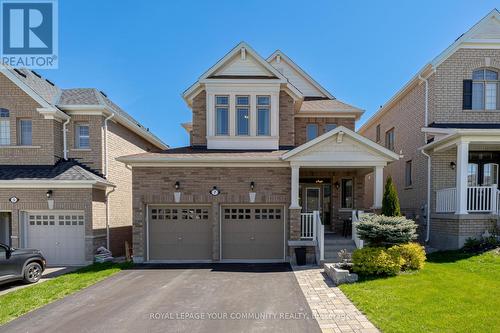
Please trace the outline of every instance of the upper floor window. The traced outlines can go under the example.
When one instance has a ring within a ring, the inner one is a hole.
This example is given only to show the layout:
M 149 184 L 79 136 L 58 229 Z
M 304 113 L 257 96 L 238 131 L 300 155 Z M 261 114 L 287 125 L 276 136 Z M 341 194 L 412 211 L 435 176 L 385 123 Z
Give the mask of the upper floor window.
M 216 124 L 216 135 L 229 135 L 229 96 L 215 96 Z
M 236 130 L 237 135 L 249 135 L 249 96 L 236 96 L 236 106 L 237 128 L 237 132 Z
M 78 149 L 86 149 L 90 148 L 90 132 L 89 125 L 87 124 L 80 123 L 75 125 L 75 147 Z
M 393 128 L 386 132 L 385 137 L 385 147 L 390 150 L 394 150 L 394 143 L 395 139 L 394 128 Z
M 337 124 L 329 123 L 325 125 L 325 133 L 330 131 L 336 128 L 337 126 Z
M 472 72 L 472 80 L 464 80 L 463 99 L 463 109 L 482 110 L 497 110 L 499 107 L 499 77 L 498 72 L 490 69 L 479 69 Z
M 271 100 L 270 96 L 257 96 L 257 135 L 266 136 L 270 136 L 270 114 Z
M 30 119 L 20 119 L 18 122 L 18 135 L 19 145 L 26 146 L 31 146 L 32 144 L 32 120 Z
M 376 127 L 376 142 L 380 142 L 381 138 L 381 126 L 379 123 Z
M 316 124 L 307 124 L 306 129 L 307 141 L 310 141 L 314 139 L 318 136 L 318 125 Z
M 10 114 L 9 110 L 8 110 L 4 108 L 0 108 L 0 145 L 10 145 Z

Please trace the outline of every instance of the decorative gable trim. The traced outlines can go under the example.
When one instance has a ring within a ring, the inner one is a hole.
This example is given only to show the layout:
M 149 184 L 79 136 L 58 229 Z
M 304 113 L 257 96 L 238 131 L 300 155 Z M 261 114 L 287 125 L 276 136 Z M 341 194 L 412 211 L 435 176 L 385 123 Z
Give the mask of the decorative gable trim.
M 278 83 L 291 92 L 294 98 L 299 99 L 303 98 L 302 93 L 290 83 L 286 77 L 282 74 L 248 45 L 245 42 L 241 42 L 216 63 L 200 76 L 198 80 L 181 95 L 190 107 L 194 97 L 204 88 L 204 84 L 209 82 L 230 83 L 242 83 L 242 78 L 247 83 Z M 249 75 L 233 75 L 230 73 L 224 73 L 221 75 L 214 75 L 231 61 L 235 57 L 243 61 L 247 61 L 251 58 L 269 74 L 265 72 L 257 73 L 249 73 Z
M 294 70 L 324 95 L 324 97 L 331 99 L 336 99 L 333 95 L 324 88 L 316 81 L 294 62 L 280 50 L 276 50 L 272 55 L 267 58 L 267 62 L 270 63 L 276 58 L 277 63 L 284 61 Z
M 337 143 L 341 144 L 343 142 L 348 138 L 357 143 L 368 148 L 373 151 L 378 155 L 384 158 L 385 162 L 390 162 L 398 160 L 400 156 L 392 151 L 358 134 L 343 126 L 340 126 L 335 129 L 324 134 L 284 154 L 282 157 L 283 160 L 293 161 L 293 157 L 307 151 L 314 151 L 315 148 L 320 147 L 323 142 L 336 135 L 337 135 Z

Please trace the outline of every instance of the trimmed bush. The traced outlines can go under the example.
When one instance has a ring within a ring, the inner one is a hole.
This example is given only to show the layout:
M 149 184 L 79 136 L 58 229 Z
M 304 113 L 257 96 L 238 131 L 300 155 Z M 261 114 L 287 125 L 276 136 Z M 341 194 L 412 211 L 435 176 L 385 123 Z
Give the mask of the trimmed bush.
M 385 187 L 382 204 L 382 215 L 389 216 L 401 216 L 400 205 L 397 191 L 391 176 L 388 176 Z
M 400 256 L 403 261 L 402 265 L 401 270 L 405 271 L 408 270 L 419 270 L 423 268 L 426 258 L 424 247 L 417 243 L 410 243 L 406 244 L 396 245 L 388 249 L 388 252 L 395 256 Z
M 352 257 L 353 263 L 353 271 L 361 275 L 386 275 L 391 276 L 399 273 L 404 262 L 400 255 L 394 251 L 390 253 L 383 247 L 368 247 L 356 250 L 355 250 Z
M 409 243 L 417 238 L 417 226 L 415 222 L 404 217 L 390 217 L 382 215 L 364 214 L 361 218 L 360 222 L 356 226 L 359 237 L 369 244 L 369 246 L 386 246 Z

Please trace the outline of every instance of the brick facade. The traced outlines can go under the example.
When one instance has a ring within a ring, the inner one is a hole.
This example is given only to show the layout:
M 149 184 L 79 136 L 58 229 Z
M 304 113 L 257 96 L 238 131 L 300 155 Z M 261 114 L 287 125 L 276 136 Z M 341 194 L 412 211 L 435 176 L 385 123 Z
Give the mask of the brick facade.
M 59 121 L 45 118 L 36 110 L 41 106 L 3 74 L 0 74 L 0 107 L 10 110 L 10 123 L 11 145 L 0 147 L 0 165 L 53 165 L 63 158 L 63 124 Z M 21 212 L 33 210 L 48 210 L 46 194 L 48 189 L 53 189 L 55 204 L 54 210 L 81 210 L 85 212 L 86 226 L 86 261 L 92 261 L 96 247 L 106 246 L 106 192 L 101 189 L 61 189 L 49 185 L 47 189 L 33 190 L 0 188 L 0 208 L 11 213 L 12 246 L 25 246 L 20 240 L 24 237 L 19 229 Z M 110 246 L 114 255 L 124 255 L 124 241 L 132 242 L 132 172 L 122 163 L 115 160 L 120 156 L 158 150 L 155 146 L 123 126 L 111 120 L 108 124 L 107 140 L 108 144 L 108 174 L 106 178 L 116 186 L 109 197 Z M 105 173 L 104 148 L 104 115 L 78 115 L 72 114 L 67 127 L 67 141 L 68 157 L 76 160 L 100 174 Z M 18 147 L 17 121 L 21 118 L 28 118 L 32 120 L 32 147 Z M 90 149 L 79 149 L 75 144 L 75 126 L 80 123 L 88 124 L 90 132 Z M 21 199 L 15 204 L 7 204 L 13 195 Z
M 15 164 L 20 165 L 51 165 L 55 163 L 59 157 L 60 151 L 54 148 L 57 125 L 57 121 L 46 119 L 35 109 L 42 107 L 26 93 L 3 74 L 0 74 L 0 107 L 10 110 L 10 145 L 1 147 L 0 152 L 0 164 L 5 165 L 11 165 Z M 19 146 L 18 123 L 19 119 L 32 119 L 32 146 Z
M 295 146 L 299 146 L 307 142 L 307 135 L 306 130 L 307 124 L 318 124 L 318 135 L 323 135 L 326 131 L 326 124 L 335 124 L 338 126 L 343 126 L 350 129 L 354 131 L 355 129 L 355 118 L 345 118 L 315 117 L 306 118 L 302 117 L 295 117 L 294 121 L 295 135 Z
M 191 144 L 193 146 L 207 146 L 206 115 L 206 91 L 202 91 L 193 99 L 192 110 L 192 121 Z
M 400 200 L 402 212 L 419 223 L 422 239 L 426 225 L 425 214 L 425 207 L 427 200 L 427 159 L 418 149 L 426 144 L 425 135 L 420 129 L 424 127 L 425 103 L 425 83 L 414 83 L 404 95 L 380 115 L 374 117 L 370 124 L 360 130 L 360 134 L 376 141 L 377 124 L 380 126 L 381 140 L 380 144 L 385 145 L 385 132 L 394 128 L 395 136 L 395 152 L 401 152 L 404 157 L 385 168 L 384 175 L 391 175 L 396 185 Z M 435 69 L 435 73 L 428 78 L 428 101 L 429 123 L 500 123 L 500 113 L 496 111 L 463 110 L 462 106 L 463 80 L 471 79 L 473 70 L 482 67 L 493 67 L 500 69 L 500 51 L 484 49 L 459 49 Z M 450 162 L 456 162 L 456 149 L 452 148 L 445 151 L 431 154 L 431 212 L 435 212 L 436 190 L 455 187 L 456 179 L 456 171 L 450 168 Z M 447 214 L 446 218 L 439 217 L 440 214 L 433 214 L 431 224 L 431 242 L 439 248 L 440 238 L 443 244 L 442 248 L 448 248 L 453 243 L 455 247 L 463 245 L 463 236 L 450 229 L 452 224 L 460 225 L 477 221 L 478 229 L 485 230 L 483 220 L 462 220 L 457 216 Z M 405 163 L 412 160 L 412 175 L 413 183 L 410 187 L 405 186 Z M 367 175 L 365 193 L 370 193 L 373 185 L 372 175 Z M 367 204 L 371 204 L 371 197 L 366 195 Z M 479 232 L 470 232 L 469 236 L 477 236 Z M 432 238 L 435 231 L 439 236 Z
M 219 221 L 218 212 L 221 204 L 249 204 L 250 181 L 254 181 L 256 196 L 255 205 L 262 204 L 272 204 L 283 205 L 287 217 L 290 201 L 290 169 L 285 167 L 265 168 L 215 168 L 209 167 L 173 168 L 153 168 L 133 167 L 133 212 L 134 216 L 133 235 L 133 243 L 134 257 L 145 258 L 145 238 L 146 204 L 174 204 L 174 186 L 176 181 L 180 182 L 181 199 L 180 204 L 191 204 L 210 205 L 212 209 L 212 217 L 214 234 L 213 259 L 218 261 L 219 255 Z M 221 194 L 215 197 L 209 193 L 213 186 L 217 186 Z M 286 221 L 286 230 L 289 230 L 288 221 Z
M 294 102 L 293 98 L 283 91 L 280 91 L 279 106 L 279 146 L 294 146 L 295 142 L 294 115 Z

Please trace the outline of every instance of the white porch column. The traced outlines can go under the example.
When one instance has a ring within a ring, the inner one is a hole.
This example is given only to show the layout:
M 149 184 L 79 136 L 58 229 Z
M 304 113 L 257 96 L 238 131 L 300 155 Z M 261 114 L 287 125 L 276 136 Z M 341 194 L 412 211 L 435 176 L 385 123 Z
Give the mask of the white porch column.
M 378 166 L 374 167 L 374 177 L 373 208 L 380 208 L 382 207 L 383 187 L 383 166 Z
M 301 208 L 299 204 L 299 175 L 300 167 L 296 165 L 292 165 L 291 168 L 291 204 L 289 208 L 292 209 L 299 209 Z
M 469 142 L 461 141 L 457 143 L 457 152 L 456 175 L 456 209 L 455 214 L 468 214 L 467 207 L 467 180 L 468 172 L 469 146 Z

